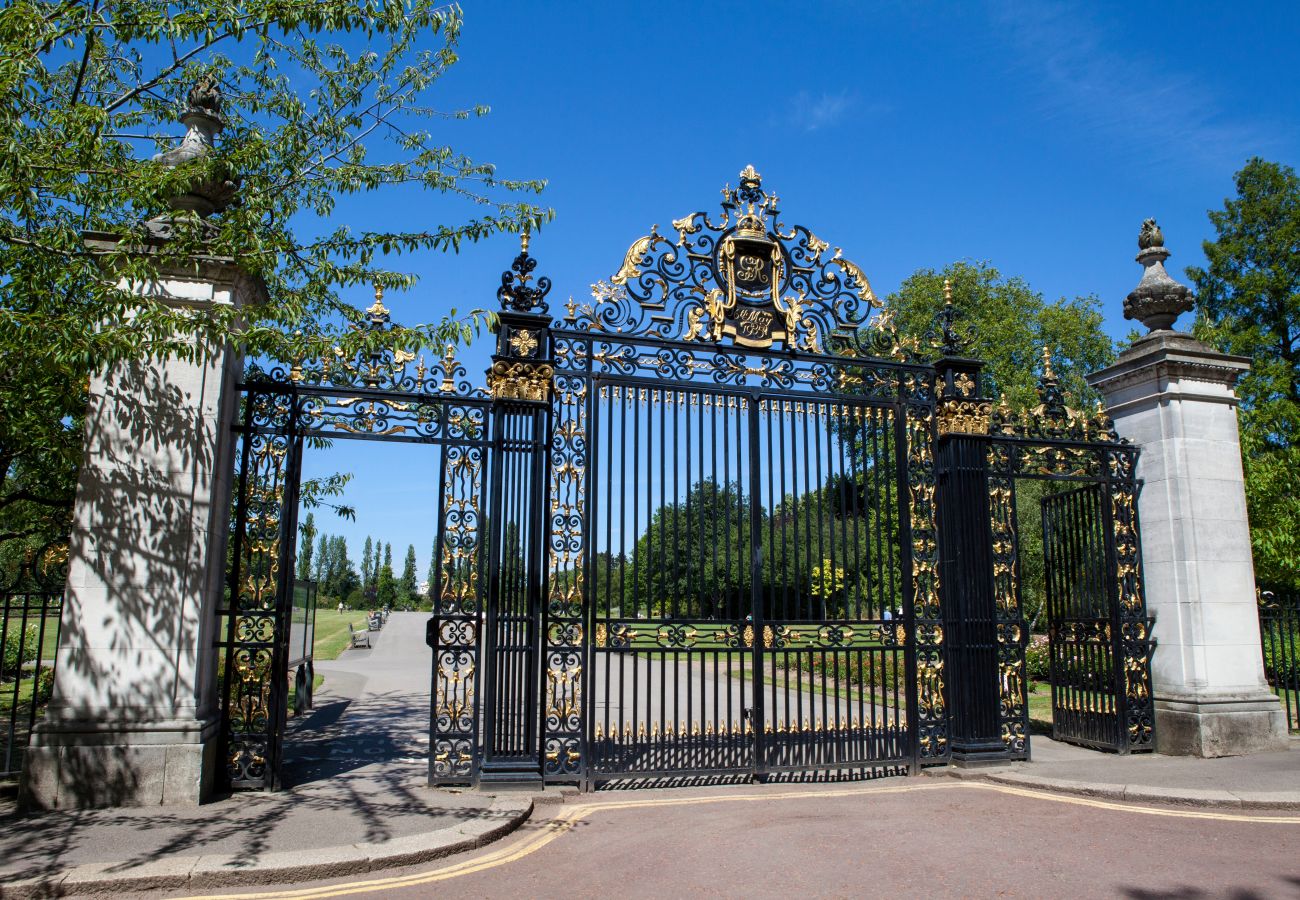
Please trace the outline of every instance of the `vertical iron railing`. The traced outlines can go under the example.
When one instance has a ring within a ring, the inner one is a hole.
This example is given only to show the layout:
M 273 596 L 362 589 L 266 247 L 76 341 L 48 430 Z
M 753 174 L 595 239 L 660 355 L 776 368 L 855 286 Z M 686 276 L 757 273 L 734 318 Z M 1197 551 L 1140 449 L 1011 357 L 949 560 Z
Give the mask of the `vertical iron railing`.
M 1286 713 L 1289 731 L 1300 731 L 1300 593 L 1268 590 L 1260 590 L 1258 609 L 1261 640 L 1261 649 L 1266 679 L 1271 689 L 1278 697 Z
M 1108 499 L 1102 484 L 1091 484 L 1042 499 L 1047 606 L 1051 633 L 1051 672 L 1054 738 L 1121 752 L 1128 752 L 1126 696 L 1122 658 L 1118 645 L 1120 625 L 1112 578 L 1107 576 L 1114 568 Z
M 23 759 L 33 727 L 41 717 L 52 690 L 64 594 L 60 592 L 24 592 L 0 594 L 0 647 L 3 655 L 0 664 L 0 779 L 16 778 L 21 772 Z

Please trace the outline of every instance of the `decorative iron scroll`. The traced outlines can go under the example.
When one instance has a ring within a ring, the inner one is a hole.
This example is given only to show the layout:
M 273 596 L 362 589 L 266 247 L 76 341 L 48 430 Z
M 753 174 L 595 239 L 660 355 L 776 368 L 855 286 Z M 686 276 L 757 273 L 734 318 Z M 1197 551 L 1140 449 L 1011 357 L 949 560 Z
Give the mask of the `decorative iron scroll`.
M 1127 473 L 1128 478 L 1114 483 L 1111 492 L 1115 555 L 1117 568 L 1120 639 L 1119 646 L 1124 678 L 1129 749 L 1145 750 L 1154 748 L 1154 712 L 1150 668 L 1154 642 L 1151 636 L 1152 618 L 1147 615 L 1142 580 L 1136 501 L 1137 487 L 1130 467 L 1136 463 L 1134 456 L 1117 460 L 1123 465 L 1118 474 Z
M 439 531 L 438 598 L 434 613 L 436 628 L 434 647 L 434 695 L 430 770 L 434 780 L 445 782 L 471 779 L 478 743 L 478 684 L 481 614 L 482 610 L 480 544 L 484 450 L 477 446 L 449 447 L 443 461 L 443 500 Z
M 1037 385 L 1040 404 L 1017 415 L 1010 408 L 1004 396 L 998 406 L 992 410 L 990 433 L 996 436 L 1039 440 L 1072 441 L 1115 444 L 1124 443 L 1115 431 L 1113 423 L 1099 402 L 1092 413 L 1074 409 L 1066 405 L 1064 392 L 1053 369 L 1050 348 L 1043 347 L 1043 370 Z
M 571 310 L 569 320 L 579 329 L 680 341 L 720 344 L 726 337 L 741 347 L 768 348 L 778 341 L 788 350 L 899 357 L 906 355 L 888 311 L 883 309 L 862 269 L 801 224 L 788 226 L 779 220 L 778 197 L 764 190 L 760 175 L 749 165 L 741 173 L 738 189 L 724 188 L 720 219 L 715 220 L 702 210 L 672 221 L 676 241 L 659 233 L 657 226 L 630 246 L 616 275 L 592 286 L 593 303 Z
M 550 493 L 544 667 L 546 681 L 543 740 L 544 770 L 545 777 L 575 777 L 583 771 L 584 716 L 582 685 L 585 644 L 585 582 L 588 443 L 587 407 L 590 382 L 583 373 L 561 372 L 554 379 L 555 424 L 550 447 Z M 557 338 L 557 358 L 560 346 L 568 347 L 567 342 Z
M 232 546 L 235 561 L 231 569 L 226 624 L 222 706 L 224 711 L 222 741 L 226 776 L 233 787 L 265 787 L 273 780 L 283 710 L 276 707 L 283 704 L 287 685 L 278 685 L 274 676 L 277 635 L 287 632 L 288 598 L 281 598 L 286 487 L 293 440 L 288 433 L 292 415 L 291 401 L 284 396 L 256 393 L 245 397 L 245 423 L 252 428 L 269 429 L 271 434 L 246 430 L 242 440 L 242 477 L 237 489 L 239 512 L 235 519 Z
M 707 381 L 719 386 L 747 387 L 826 394 L 892 402 L 908 390 L 903 377 L 927 371 L 923 366 L 908 366 L 870 358 L 831 358 L 777 357 L 759 351 L 709 346 L 664 346 L 656 342 L 626 342 L 595 334 L 585 337 L 571 337 L 556 341 L 554 353 L 557 369 L 585 370 L 588 366 L 596 374 L 653 378 L 671 381 Z
M 1012 479 L 1004 477 L 990 477 L 990 527 L 993 543 L 992 547 L 1000 706 L 999 713 L 1001 737 L 1007 750 L 1013 753 L 1025 752 L 1026 747 L 1026 724 L 1027 718 L 1025 648 L 1028 637 L 1021 611 L 1017 550 L 1014 488 Z
M 934 406 L 911 402 L 906 406 L 907 479 L 911 541 L 912 590 L 915 621 L 915 647 L 917 682 L 917 735 L 919 756 L 924 760 L 946 756 L 948 751 L 948 724 L 945 687 L 942 616 L 935 498 L 936 476 L 933 454 Z M 933 379 L 925 380 L 909 375 L 916 395 L 933 397 Z

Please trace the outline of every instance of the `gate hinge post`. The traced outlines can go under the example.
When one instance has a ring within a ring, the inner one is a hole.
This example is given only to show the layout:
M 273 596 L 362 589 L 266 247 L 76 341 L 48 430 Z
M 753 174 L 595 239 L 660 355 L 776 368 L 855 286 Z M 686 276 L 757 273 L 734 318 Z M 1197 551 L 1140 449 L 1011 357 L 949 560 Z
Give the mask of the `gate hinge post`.
M 944 652 L 946 659 L 951 757 L 962 766 L 1007 758 L 1011 751 L 1005 740 L 1007 730 L 1002 708 L 1023 708 L 1023 702 L 1006 704 L 1002 695 L 1024 680 L 1002 677 L 1005 672 L 1023 670 L 1023 645 L 999 640 L 1004 617 L 1019 618 L 1018 610 L 1000 610 L 997 601 L 991 500 L 988 473 L 989 431 L 993 405 L 983 393 L 980 361 L 953 355 L 958 348 L 952 327 L 953 314 L 950 298 L 941 317 L 944 356 L 936 364 L 938 400 L 936 461 L 938 472 L 936 498 L 940 552 L 940 583 Z

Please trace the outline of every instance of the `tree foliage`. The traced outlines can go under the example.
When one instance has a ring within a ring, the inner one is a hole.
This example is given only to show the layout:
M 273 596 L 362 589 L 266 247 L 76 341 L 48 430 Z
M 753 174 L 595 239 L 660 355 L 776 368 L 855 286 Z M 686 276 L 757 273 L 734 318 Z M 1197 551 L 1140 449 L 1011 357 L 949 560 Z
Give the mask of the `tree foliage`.
M 0 373 L 0 539 L 30 540 L 68 532 L 89 376 L 118 361 L 165 356 L 195 358 L 206 341 L 229 340 L 271 358 L 312 357 L 338 344 L 346 353 L 388 342 L 407 348 L 467 339 L 480 321 L 478 312 L 441 309 L 437 320 L 381 335 L 353 328 L 364 316 L 340 291 L 372 282 L 393 290 L 414 287 L 415 276 L 396 267 L 401 254 L 450 250 L 499 232 L 539 226 L 550 214 L 517 199 L 542 190 L 543 182 L 501 179 L 493 167 L 460 154 L 444 140 L 446 123 L 486 113 L 486 107 L 444 110 L 431 103 L 432 88 L 456 61 L 462 18 L 460 7 L 422 0 L 278 0 L 274 3 L 144 0 L 15 0 L 0 7 L 0 349 L 7 363 Z M 229 259 L 267 284 L 268 301 L 253 308 L 179 308 L 120 284 L 151 285 L 161 269 L 191 266 L 198 257 Z M 154 152 L 175 147 L 190 88 L 212 78 L 223 93 L 225 126 L 213 152 L 172 168 L 150 160 Z M 375 206 L 429 195 L 448 202 L 430 209 L 431 224 L 416 230 L 332 221 L 341 197 L 371 194 Z M 146 222 L 168 210 L 168 201 L 200 181 L 224 178 L 239 182 L 238 201 L 205 221 L 188 211 L 172 214 L 170 239 L 158 242 Z M 112 238 L 91 247 L 82 238 L 88 230 Z
M 953 305 L 958 313 L 957 330 L 970 343 L 964 354 L 985 361 L 986 392 L 995 399 L 1004 394 L 1013 410 L 1033 408 L 1039 401 L 1035 390 L 1045 348 L 1050 348 L 1053 366 L 1072 405 L 1098 399 L 1083 377 L 1115 361 L 1114 343 L 1104 331 L 1100 300 L 1092 295 L 1048 301 L 1019 276 L 1005 276 L 988 262 L 954 262 L 941 270 L 921 269 L 910 275 L 886 301 L 902 335 L 925 347 L 938 313 L 944 306 L 944 280 L 950 280 Z
M 1263 583 L 1300 589 L 1300 497 L 1295 490 L 1296 472 L 1300 472 L 1300 176 L 1290 167 L 1253 157 L 1235 176 L 1236 197 L 1225 198 L 1223 209 L 1208 212 L 1216 237 L 1202 244 L 1209 265 L 1187 269 L 1198 296 L 1197 335 L 1227 352 L 1251 357 L 1252 370 L 1240 382 L 1236 391 L 1241 399 L 1240 426 L 1252 540 L 1257 575 Z

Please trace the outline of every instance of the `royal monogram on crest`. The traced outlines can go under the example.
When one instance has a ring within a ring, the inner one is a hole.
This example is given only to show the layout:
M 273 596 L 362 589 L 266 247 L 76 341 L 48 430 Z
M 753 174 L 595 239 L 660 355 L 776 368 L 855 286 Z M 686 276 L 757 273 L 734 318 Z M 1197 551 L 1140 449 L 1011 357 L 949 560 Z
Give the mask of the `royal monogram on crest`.
M 749 165 L 741 172 L 738 188 L 724 187 L 720 219 L 701 211 L 671 221 L 676 240 L 659 233 L 657 226 L 630 246 L 618 271 L 608 280 L 592 285 L 593 303 L 581 306 L 573 323 L 580 329 L 692 342 L 732 342 L 738 346 L 762 349 L 777 344 L 790 351 L 866 356 L 899 355 L 901 351 L 891 318 L 878 299 L 862 269 L 804 226 L 781 222 L 777 196 L 764 190 L 759 173 Z

